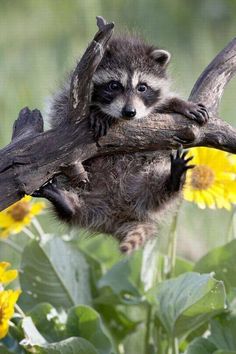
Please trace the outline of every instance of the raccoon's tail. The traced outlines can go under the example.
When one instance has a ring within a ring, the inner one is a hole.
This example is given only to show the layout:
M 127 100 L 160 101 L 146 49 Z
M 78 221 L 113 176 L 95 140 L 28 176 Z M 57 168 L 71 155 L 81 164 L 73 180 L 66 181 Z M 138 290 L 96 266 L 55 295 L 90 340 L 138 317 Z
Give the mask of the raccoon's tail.
M 120 241 L 120 251 L 124 254 L 130 254 L 135 250 L 139 248 L 145 244 L 155 233 L 156 229 L 155 224 L 149 223 L 139 223 L 129 222 L 131 223 L 127 223 L 121 227 L 117 230 L 116 235 L 117 237 Z

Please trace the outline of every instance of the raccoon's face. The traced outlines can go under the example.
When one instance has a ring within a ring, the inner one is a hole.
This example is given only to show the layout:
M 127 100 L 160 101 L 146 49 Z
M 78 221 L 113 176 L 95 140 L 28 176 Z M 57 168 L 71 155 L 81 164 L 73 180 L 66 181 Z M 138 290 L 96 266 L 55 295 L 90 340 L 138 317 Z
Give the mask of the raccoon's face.
M 141 58 L 137 57 L 133 60 L 127 50 L 127 58 L 123 52 L 123 57 L 119 55 L 119 51 L 115 53 L 109 53 L 109 55 L 95 73 L 93 79 L 93 85 L 92 104 L 97 107 L 105 114 L 118 119 L 139 119 L 147 117 L 157 107 L 161 105 L 168 89 L 168 81 L 164 72 L 164 69 L 170 58 L 170 54 L 163 50 L 153 49 Z M 119 58 L 115 60 L 114 55 Z

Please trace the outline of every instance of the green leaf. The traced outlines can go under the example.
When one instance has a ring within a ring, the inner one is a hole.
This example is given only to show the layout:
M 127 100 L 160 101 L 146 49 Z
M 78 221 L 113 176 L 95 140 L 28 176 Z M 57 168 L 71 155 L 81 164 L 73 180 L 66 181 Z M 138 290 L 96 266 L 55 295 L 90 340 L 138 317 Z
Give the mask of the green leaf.
M 224 310 L 225 306 L 225 293 L 223 283 L 214 279 L 211 274 L 199 275 L 201 274 L 190 272 L 192 273 L 186 273 L 176 278 L 162 282 L 157 289 L 157 304 L 158 306 L 157 315 L 164 326 L 169 335 L 173 337 L 181 337 L 184 335 L 188 334 L 208 320 L 214 315 Z
M 110 354 L 112 351 L 112 347 L 107 335 L 106 335 L 100 316 L 96 311 L 91 308 L 87 306 L 77 306 L 77 307 L 70 309 L 68 316 L 67 324 L 67 328 L 68 336 L 72 337 L 73 336 L 79 336 L 84 338 L 94 345 L 94 346 L 100 354 Z
M 65 242 L 58 238 L 54 238 L 42 246 L 35 241 L 31 242 L 25 249 L 23 253 L 21 266 L 20 281 L 23 292 L 19 302 L 24 309 L 29 309 L 41 302 L 48 302 L 57 308 L 61 307 L 68 308 L 79 303 L 87 304 L 91 304 L 91 297 L 89 281 L 90 277 L 88 265 L 83 254 L 77 250 L 73 249 L 69 243 Z
M 201 337 L 194 339 L 193 342 L 191 342 L 186 351 L 185 354 L 213 354 L 217 348 L 207 339 L 205 338 L 199 338 Z
M 233 316 L 229 314 L 225 314 L 213 319 L 211 322 L 211 335 L 209 336 L 209 340 L 215 345 L 217 349 L 231 350 L 235 350 L 236 352 L 236 316 Z
M 124 345 L 124 349 L 123 353 L 128 354 L 153 354 L 149 349 L 149 347 L 147 351 L 145 347 L 146 333 L 146 326 L 139 326 L 136 332 L 132 333 L 128 336 L 125 339 L 123 343 Z
M 98 282 L 98 287 L 100 291 L 100 295 L 95 301 L 96 303 L 113 304 L 117 304 L 121 303 L 126 304 L 135 304 L 139 303 L 143 300 L 137 288 L 133 284 L 129 278 L 131 273 L 130 265 L 128 261 L 125 259 L 114 265 Z
M 193 262 L 190 262 L 190 261 L 183 258 L 178 257 L 177 256 L 176 261 L 174 272 L 175 277 L 176 277 L 182 274 L 187 272 L 191 272 L 193 269 Z
M 47 303 L 40 303 L 33 308 L 28 314 L 32 317 L 33 322 L 41 334 L 50 342 L 55 342 L 66 338 L 65 335 L 65 330 L 66 314 L 63 312 L 58 312 L 54 307 Z
M 223 246 L 216 248 L 200 259 L 196 264 L 194 270 L 201 273 L 207 273 L 214 272 L 216 279 L 224 281 L 227 290 L 231 287 L 236 287 L 235 267 L 236 249 L 236 240 L 234 240 L 229 243 Z
M 25 336 L 25 339 L 22 340 L 21 343 L 23 346 L 26 345 L 32 346 L 37 344 L 38 345 L 43 345 L 47 343 L 45 339 L 38 331 L 34 324 L 32 320 L 32 318 L 27 316 L 28 317 L 23 318 L 21 325 L 22 328 Z
M 83 254 L 85 257 L 86 261 L 88 264 L 90 268 L 90 271 L 91 275 L 90 280 L 92 296 L 93 298 L 98 296 L 98 292 L 97 285 L 98 280 L 102 277 L 103 273 L 103 269 L 102 268 L 103 264 L 97 259 L 91 255 L 87 253 L 83 250 L 80 250 Z M 73 247 L 75 246 L 73 242 Z
M 184 340 L 188 343 L 190 343 L 196 338 L 202 337 L 208 330 L 209 332 L 209 322 L 206 322 L 204 323 L 200 326 L 195 329 L 196 330 L 191 331 L 191 332 L 187 337 L 186 336 Z
M 122 341 L 126 336 L 136 331 L 138 324 L 142 321 L 136 321 L 129 318 L 127 312 L 127 307 L 125 306 L 124 305 L 122 310 L 122 306 L 115 306 L 102 304 L 98 306 L 98 310 L 106 324 L 106 326 L 114 339 L 118 342 Z
M 99 354 L 96 350 L 93 345 L 86 340 L 82 338 L 68 338 L 68 339 L 61 341 L 57 343 L 48 344 L 39 346 L 39 345 L 32 346 L 28 345 L 29 346 L 24 346 L 27 351 L 31 353 L 38 354 Z
M 140 276 L 143 283 L 144 290 L 145 292 L 147 291 L 154 286 L 154 282 L 155 284 L 157 277 L 158 269 L 157 262 L 158 264 L 158 259 L 160 256 L 158 252 L 157 251 L 157 239 L 154 239 L 147 242 L 144 248 L 142 255 L 141 272 Z

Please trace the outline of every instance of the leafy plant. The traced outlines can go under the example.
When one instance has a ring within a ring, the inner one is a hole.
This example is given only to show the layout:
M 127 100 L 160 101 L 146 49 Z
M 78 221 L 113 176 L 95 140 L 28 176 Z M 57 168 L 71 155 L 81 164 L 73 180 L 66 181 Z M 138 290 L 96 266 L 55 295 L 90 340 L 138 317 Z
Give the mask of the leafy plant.
M 178 215 L 175 214 L 170 228 L 166 253 L 161 253 L 156 240 L 149 241 L 143 249 L 124 259 L 112 252 L 109 244 L 102 243 L 102 251 L 98 249 L 98 240 L 91 241 L 88 246 L 80 245 L 77 238 L 70 235 L 58 236 L 45 233 L 37 220 L 33 217 L 31 226 L 21 225 L 26 236 L 21 243 L 14 235 L 2 241 L 8 249 L 8 261 L 19 265 L 19 285 L 22 292 L 15 308 L 15 314 L 12 318 L 14 305 L 18 298 L 20 290 L 7 290 L 8 283 L 14 281 L 18 271 L 8 270 L 9 263 L 5 262 L 0 263 L 0 334 L 2 338 L 0 345 L 0 353 L 77 354 L 138 354 L 219 354 L 236 353 L 236 309 L 235 305 L 236 295 L 235 266 L 236 240 L 234 239 L 222 246 L 212 250 L 195 264 L 185 259 L 176 257 L 176 243 Z M 19 224 L 18 219 L 15 224 L 7 223 L 7 230 L 1 230 L 4 234 L 16 231 Z M 34 208 L 31 201 L 27 209 Z

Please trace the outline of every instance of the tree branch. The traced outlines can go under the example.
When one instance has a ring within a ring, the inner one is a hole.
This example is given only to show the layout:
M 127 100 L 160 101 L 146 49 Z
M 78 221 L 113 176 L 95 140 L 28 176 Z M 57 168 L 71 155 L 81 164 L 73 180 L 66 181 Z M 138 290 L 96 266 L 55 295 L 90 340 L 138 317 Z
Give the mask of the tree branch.
M 92 134 L 89 130 L 88 121 L 90 86 L 91 79 L 96 68 L 99 64 L 113 31 L 113 24 L 107 24 L 103 19 L 98 18 L 99 31 L 95 36 L 72 75 L 70 101 L 68 116 L 68 124 L 48 131 L 43 132 L 43 122 L 40 112 L 36 110 L 31 111 L 27 108 L 22 109 L 14 125 L 14 129 L 12 142 L 0 151 L 0 211 L 18 200 L 25 194 L 30 194 L 55 175 L 70 168 L 76 161 L 84 161 L 95 156 L 121 152 L 131 152 L 145 150 L 154 150 L 176 148 L 181 144 L 185 147 L 196 146 L 208 146 L 236 153 L 236 130 L 218 117 L 218 105 L 226 84 L 236 72 L 236 38 L 209 64 L 196 83 L 190 96 L 191 100 L 202 102 L 208 107 L 210 115 L 209 121 L 205 126 L 201 127 L 183 116 L 172 114 L 156 114 L 147 119 L 143 119 L 139 121 L 123 121 L 111 128 L 107 136 L 102 138 L 99 142 L 101 146 L 98 148 L 94 142 Z

